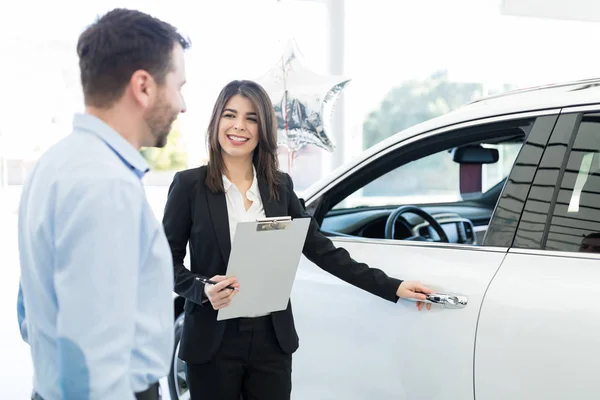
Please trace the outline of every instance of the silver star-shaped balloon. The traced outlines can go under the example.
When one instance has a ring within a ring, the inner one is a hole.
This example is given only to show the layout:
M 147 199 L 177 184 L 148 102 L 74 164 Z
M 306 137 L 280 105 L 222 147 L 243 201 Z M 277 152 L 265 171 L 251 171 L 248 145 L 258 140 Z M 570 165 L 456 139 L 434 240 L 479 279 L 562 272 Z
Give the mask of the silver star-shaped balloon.
M 278 144 L 286 146 L 293 155 L 306 145 L 315 145 L 330 152 L 334 150 L 335 146 L 329 134 L 330 117 L 334 108 L 334 103 L 350 80 L 339 76 L 327 76 L 318 74 L 309 70 L 303 66 L 301 54 L 294 40 L 290 40 L 279 62 L 270 70 L 257 80 L 269 94 L 273 103 L 277 117 L 278 125 Z

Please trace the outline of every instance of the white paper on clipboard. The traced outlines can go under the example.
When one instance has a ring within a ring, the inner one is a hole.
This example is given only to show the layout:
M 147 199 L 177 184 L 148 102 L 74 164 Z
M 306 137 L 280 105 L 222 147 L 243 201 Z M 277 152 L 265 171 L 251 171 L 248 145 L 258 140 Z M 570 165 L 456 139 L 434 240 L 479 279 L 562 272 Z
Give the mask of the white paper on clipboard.
M 290 216 L 261 219 L 255 222 L 245 222 L 237 224 L 226 275 L 236 278 L 240 286 L 240 291 L 233 298 L 230 305 L 218 311 L 217 321 L 241 317 L 254 316 L 284 310 L 287 306 L 302 253 L 310 221 L 310 218 L 300 218 L 292 220 Z

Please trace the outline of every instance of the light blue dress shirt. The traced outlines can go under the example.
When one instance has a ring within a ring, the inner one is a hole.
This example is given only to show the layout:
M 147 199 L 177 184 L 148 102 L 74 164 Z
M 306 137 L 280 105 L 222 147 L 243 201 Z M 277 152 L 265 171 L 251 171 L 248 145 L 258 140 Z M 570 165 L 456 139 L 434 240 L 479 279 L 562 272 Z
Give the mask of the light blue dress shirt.
M 74 132 L 51 148 L 40 158 L 24 187 L 20 204 L 18 224 L 21 273 L 17 311 L 22 338 L 30 345 L 34 369 L 33 389 L 46 400 L 134 399 L 134 392 L 142 391 L 168 374 L 173 350 L 173 272 L 171 252 L 161 224 L 155 217 L 147 201 L 141 178 L 148 170 L 147 164 L 137 150 L 99 118 L 86 114 L 77 114 L 74 119 Z

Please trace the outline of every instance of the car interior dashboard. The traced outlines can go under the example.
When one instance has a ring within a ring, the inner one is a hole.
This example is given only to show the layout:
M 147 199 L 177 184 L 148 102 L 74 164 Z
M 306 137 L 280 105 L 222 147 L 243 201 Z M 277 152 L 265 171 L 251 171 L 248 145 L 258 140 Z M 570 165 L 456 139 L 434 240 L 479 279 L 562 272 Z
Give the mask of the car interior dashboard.
M 481 244 L 489 221 L 494 210 L 479 206 L 445 205 L 443 206 L 425 206 L 419 207 L 435 219 L 447 235 L 449 243 L 468 244 L 474 245 Z M 387 220 L 395 208 L 374 208 L 362 209 L 358 208 L 348 212 L 331 212 L 324 218 L 321 228 L 322 232 L 330 236 L 337 236 L 356 237 L 374 239 L 384 239 Z M 398 217 L 395 223 L 394 239 L 402 240 L 440 241 L 440 237 L 425 219 L 417 215 L 407 213 Z

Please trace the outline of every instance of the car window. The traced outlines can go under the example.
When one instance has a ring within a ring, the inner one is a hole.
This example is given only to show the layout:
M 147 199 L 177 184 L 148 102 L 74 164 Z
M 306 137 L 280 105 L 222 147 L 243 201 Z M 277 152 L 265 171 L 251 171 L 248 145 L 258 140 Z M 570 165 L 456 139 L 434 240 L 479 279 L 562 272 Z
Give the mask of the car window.
M 559 187 L 549 227 L 545 246 L 546 250 L 594 252 L 600 252 L 600 114 L 584 116 L 578 128 Z
M 480 175 L 476 169 L 471 170 L 453 161 L 453 154 L 451 150 L 444 150 L 403 165 L 372 181 L 346 198 L 332 209 L 340 209 L 386 205 L 415 204 L 450 203 L 477 197 L 507 177 L 523 143 L 503 143 L 501 144 L 482 144 L 482 147 L 498 149 L 499 161 L 491 164 L 483 164 Z
M 526 178 L 514 176 L 514 190 L 507 194 L 514 200 L 512 203 L 508 202 L 501 208 L 514 209 L 518 212 L 508 214 L 504 213 L 493 219 L 494 226 L 502 227 L 519 223 L 513 242 L 512 235 L 503 241 L 504 245 L 519 248 L 538 249 L 542 248 L 548 218 L 551 213 L 552 202 L 561 172 L 561 167 L 567 156 L 567 152 L 573 136 L 574 128 L 579 120 L 579 114 L 563 114 L 556 122 L 553 128 L 546 126 L 552 133 L 547 143 L 544 139 L 533 141 L 531 149 L 533 153 L 543 154 L 540 162 L 524 162 L 521 168 Z M 499 204 L 497 209 L 501 209 Z
M 537 191 L 545 186 L 540 185 L 539 176 L 536 176 L 536 170 L 541 170 L 544 164 L 549 164 L 547 148 L 556 148 L 558 143 L 548 142 L 555 127 L 560 131 L 561 127 L 557 125 L 558 115 L 548 115 L 536 118 L 529 132 L 525 143 L 517 158 L 497 203 L 484 238 L 484 246 L 509 247 L 515 242 L 526 239 L 527 244 L 532 244 L 531 234 L 536 231 L 531 229 L 530 225 L 535 217 L 540 215 L 538 206 L 533 208 L 536 214 L 527 217 L 525 209 L 530 192 L 537 196 L 544 196 Z M 572 132 L 574 121 L 568 119 L 562 123 Z M 558 165 L 564 158 L 564 152 L 559 158 Z M 552 197 L 552 190 L 549 195 L 545 194 L 547 199 Z M 550 187 L 553 188 L 557 179 L 556 177 Z

